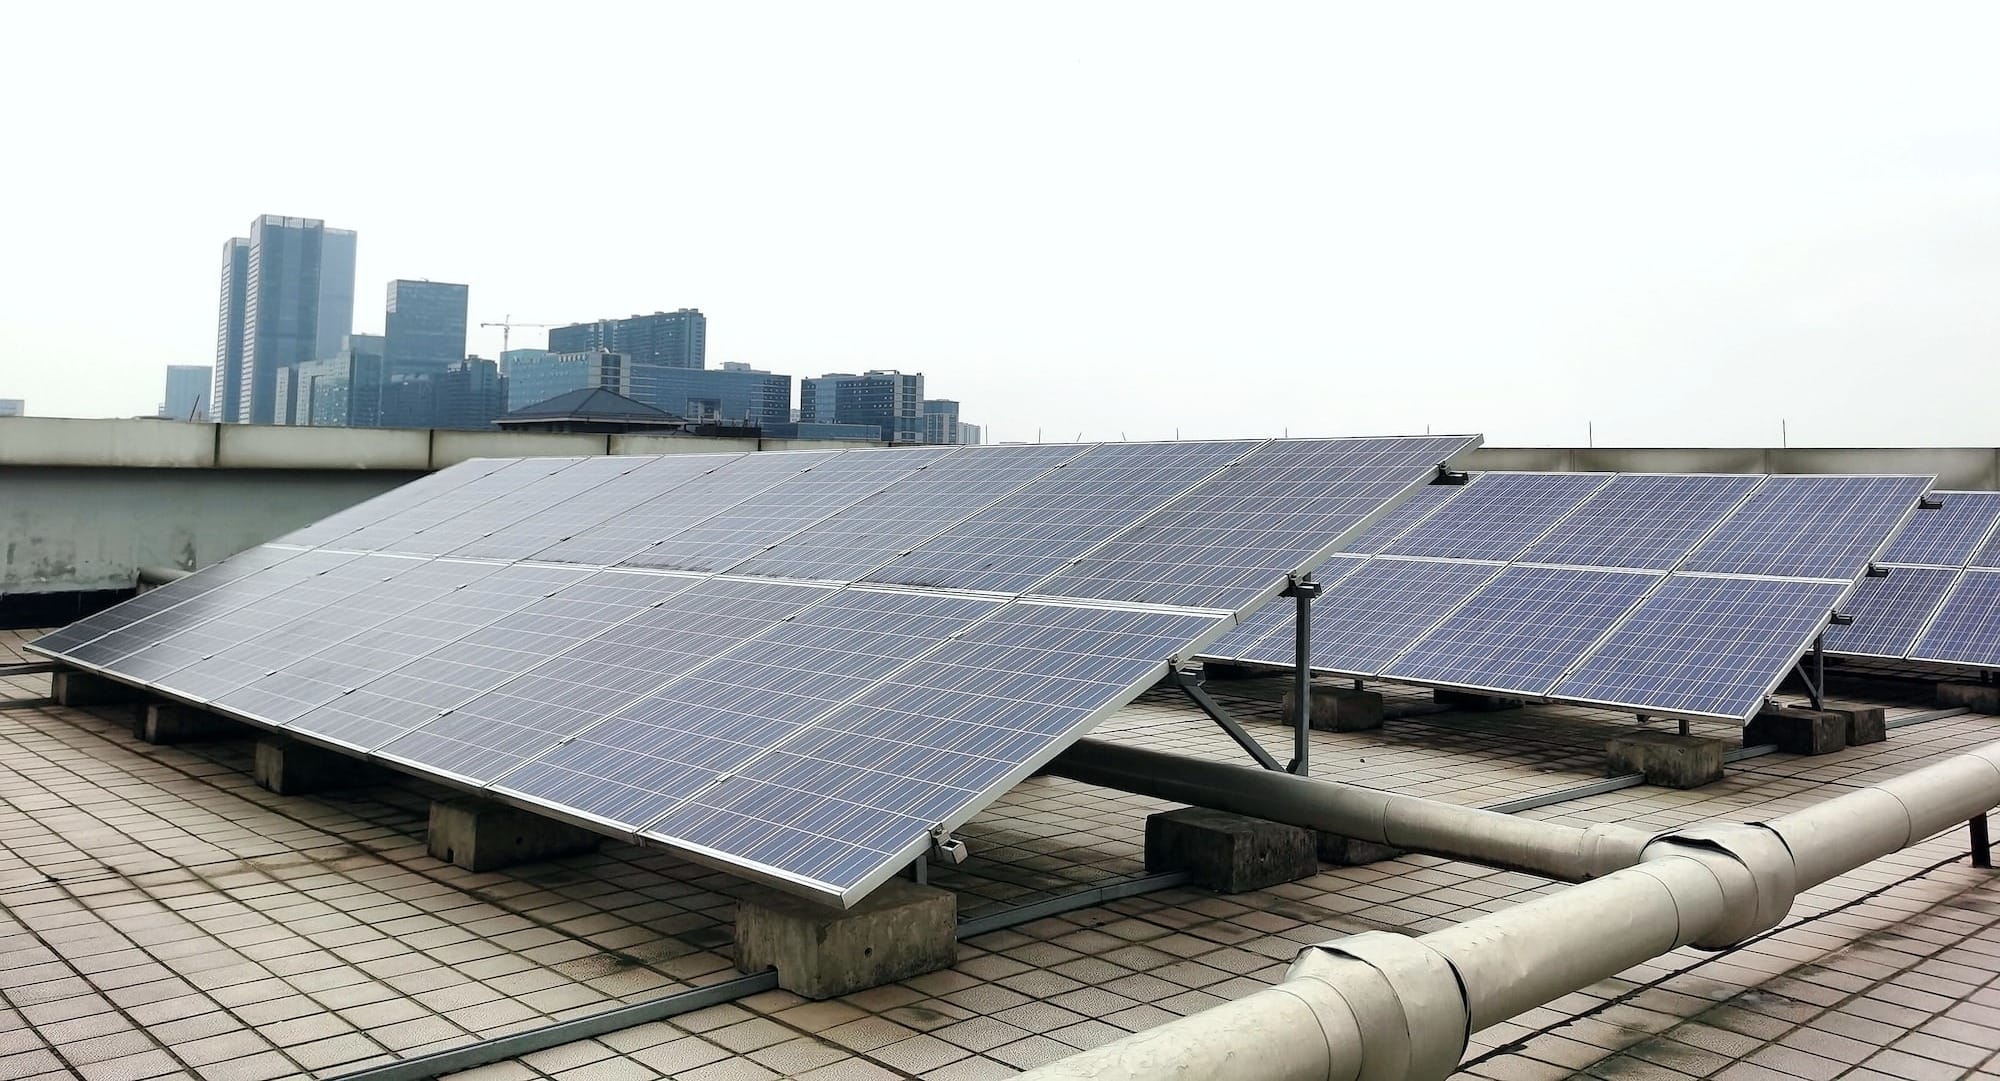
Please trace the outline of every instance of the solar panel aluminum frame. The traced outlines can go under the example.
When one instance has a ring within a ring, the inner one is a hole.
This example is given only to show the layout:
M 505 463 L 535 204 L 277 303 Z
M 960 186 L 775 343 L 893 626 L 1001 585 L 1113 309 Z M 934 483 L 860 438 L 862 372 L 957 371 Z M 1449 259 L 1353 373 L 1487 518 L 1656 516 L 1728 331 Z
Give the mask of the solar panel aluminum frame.
M 1231 627 L 1275 599 L 1288 589 L 1292 580 L 1317 569 L 1338 554 L 1343 547 L 1361 536 L 1416 492 L 1432 483 L 1434 476 L 1426 476 L 1408 485 L 1286 572 L 1286 577 L 1277 580 L 1258 592 L 1255 600 L 1232 612 Z M 1131 530 L 1141 528 L 1155 516 L 1169 511 L 1174 505 L 1236 464 L 1232 463 L 1113 535 L 1106 537 L 1038 581 L 1037 586 L 1052 581 Z M 1437 464 L 1440 471 L 1447 469 L 1455 459 L 1483 446 L 1483 435 L 1459 436 L 1467 441 L 1457 450 Z M 1061 602 L 1075 599 L 1057 595 L 1035 594 L 1031 588 L 1020 595 L 1022 600 Z M 1147 605 L 1118 602 L 1123 607 L 1145 609 Z M 1238 462 L 1254 454 L 1254 450 L 1238 458 Z
M 1903 658 L 1893 658 L 1925 664 L 1944 665 L 1983 671 L 2000 666 L 1979 664 L 1962 660 L 1948 660 L 1916 655 L 1916 649 L 1928 636 L 1949 603 L 1970 576 L 1970 572 L 1977 570 L 1991 574 L 2000 573 L 2000 568 L 1966 566 L 1961 569 L 1920 628 L 1911 644 L 1909 655 Z M 1996 530 L 2000 530 L 2000 523 L 1996 523 Z
M 1966 662 L 1933 661 L 1912 656 L 1918 643 L 1922 641 L 1966 575 L 1967 567 L 1954 568 L 1927 564 L 1878 564 L 1893 574 L 1898 570 L 1948 570 L 1955 571 L 1949 583 L 1939 595 L 1901 654 L 1887 654 L 1827 649 L 1828 656 L 1875 660 L 1899 661 L 1910 660 L 1926 663 L 1953 664 L 1962 665 Z

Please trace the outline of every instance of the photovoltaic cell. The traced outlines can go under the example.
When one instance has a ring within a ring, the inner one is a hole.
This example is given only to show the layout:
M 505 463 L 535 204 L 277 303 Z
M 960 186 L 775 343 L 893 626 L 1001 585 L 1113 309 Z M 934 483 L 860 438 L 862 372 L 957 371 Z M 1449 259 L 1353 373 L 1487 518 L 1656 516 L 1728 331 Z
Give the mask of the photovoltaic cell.
M 1167 444 L 1103 444 L 1089 449 L 1058 469 L 919 546 L 908 555 L 869 575 L 869 581 L 938 588 L 1020 593 L 1082 553 L 1177 496 L 1260 444 L 1253 442 L 1192 442 Z
M 534 555 L 540 560 L 596 565 L 615 565 L 656 543 L 741 502 L 767 488 L 790 479 L 840 452 L 767 452 L 743 455 L 718 469 L 685 482 L 607 520 L 586 528 Z
M 1659 574 L 1546 567 L 1521 565 L 1507 568 L 1480 589 L 1469 601 L 1413 645 L 1385 670 L 1388 677 L 1434 684 L 1541 696 L 1662 578 Z
M 435 556 L 485 542 L 494 534 L 519 521 L 551 518 L 550 509 L 598 488 L 632 469 L 642 461 L 626 457 L 597 457 L 583 459 L 547 475 L 532 479 L 506 494 L 504 499 L 492 500 L 384 545 L 381 550 Z M 502 545 L 495 554 L 502 558 L 524 558 L 534 550 Z
M 1874 552 L 1911 512 L 1932 481 L 1930 477 L 1858 476 L 1771 476 L 1679 568 L 1688 571 L 1852 580 L 1861 574 Z
M 1667 714 L 1716 717 L 1737 722 L 1749 716 L 1799 657 L 1848 588 L 1848 583 L 1718 578 L 1675 574 L 1553 690 L 1556 697 Z
M 1609 473 L 1486 473 L 1476 476 L 1450 504 L 1449 512 L 1436 514 L 1416 524 L 1383 549 L 1383 554 L 1443 558 L 1511 561 L 1613 478 Z
M 498 789 L 572 810 L 632 832 L 806 726 L 877 681 L 999 607 L 999 601 L 923 594 L 845 590 L 748 640 L 615 712 L 609 719 L 509 774 Z
M 649 501 L 735 461 L 741 454 L 673 454 L 654 457 L 605 459 L 624 464 L 625 468 L 614 476 L 550 508 L 547 513 L 510 518 L 481 537 L 450 552 L 455 556 L 514 560 L 525 558 L 575 536 L 580 532 L 626 514 Z
M 1929 627 L 1910 652 L 1910 657 L 1917 660 L 1990 666 L 2000 663 L 2000 570 L 1972 569 L 1965 571 L 1942 605 Z
M 414 502 L 405 502 L 389 514 L 322 543 L 329 546 L 352 550 L 371 551 L 388 549 L 426 529 L 433 528 L 475 512 L 493 500 L 506 500 L 532 483 L 578 463 L 581 458 L 532 458 L 511 460 L 500 467 Z
M 915 663 L 652 824 L 644 836 L 687 850 L 720 854 L 832 892 L 851 893 L 888 874 L 923 846 L 932 825 L 957 826 L 994 793 L 1039 766 L 1095 719 L 1128 700 L 1166 671 L 1167 658 L 1179 655 L 1218 621 L 1207 616 L 1016 603 Z
M 1080 446 L 1032 444 L 1015 446 L 969 447 L 932 464 L 835 516 L 798 533 L 735 568 L 738 573 L 853 582 L 949 527 L 955 522 L 989 506 L 1040 477 L 1082 451 Z
M 1423 485 L 1382 517 L 1353 541 L 1341 548 L 1344 553 L 1355 555 L 1377 555 L 1415 524 L 1450 503 L 1468 488 L 1466 484 L 1432 484 Z
M 1268 443 L 1152 516 L 1119 533 L 1048 582 L 1034 587 L 1033 593 L 1140 603 L 1236 610 L 1250 606 L 1288 574 L 1317 562 L 1333 543 L 1359 528 L 1391 502 L 1415 489 L 1417 478 L 1473 444 L 1472 436 L 1445 436 L 1422 439 L 1279 440 Z
M 1315 669 L 1354 676 L 1372 676 L 1502 570 L 1487 563 L 1379 558 L 1367 562 L 1331 585 L 1313 603 L 1311 627 L 1312 664 Z M 1268 604 L 1247 621 L 1204 651 L 1207 656 L 1289 666 L 1295 660 L 1294 602 L 1281 599 Z
M 578 733 L 644 694 L 830 596 L 831 589 L 779 582 L 709 579 L 657 599 L 638 614 L 519 672 L 517 679 L 482 681 L 474 697 L 462 696 L 415 731 L 380 748 L 382 755 L 474 781 L 491 781 L 567 736 Z M 436 679 L 427 669 L 414 674 Z
M 430 473 L 280 537 L 276 543 L 310 546 L 324 545 L 361 528 L 412 508 L 443 498 L 445 493 L 513 464 L 515 459 L 472 459 Z
M 1763 480 L 1762 475 L 1622 474 L 1584 501 L 1575 513 L 1555 526 L 1547 536 L 1520 557 L 1525 562 L 1670 571 Z
M 1864 577 L 1853 594 L 1841 606 L 1841 611 L 1854 619 L 1852 625 L 1827 627 L 1823 641 L 1827 651 L 1840 654 L 1901 658 L 1909 653 L 1920 631 L 1959 576 L 1958 568 L 1894 566 L 1885 577 Z
M 38 638 L 32 643 L 35 649 L 54 656 L 69 656 L 76 648 L 105 635 L 151 618 L 178 605 L 299 555 L 299 549 L 259 546 L 237 554 L 188 576 L 142 593 L 136 597 Z
M 725 571 L 803 529 L 848 508 L 948 453 L 950 448 L 901 449 L 842 453 L 792 478 L 764 490 L 623 560 L 623 565 L 711 572 Z
M 1931 492 L 1932 496 L 1944 505 L 1936 509 L 1919 509 L 1912 514 L 1904 528 L 1883 552 L 1879 562 L 1891 564 L 1961 568 L 1975 558 L 1982 543 L 2000 518 L 2000 492 Z

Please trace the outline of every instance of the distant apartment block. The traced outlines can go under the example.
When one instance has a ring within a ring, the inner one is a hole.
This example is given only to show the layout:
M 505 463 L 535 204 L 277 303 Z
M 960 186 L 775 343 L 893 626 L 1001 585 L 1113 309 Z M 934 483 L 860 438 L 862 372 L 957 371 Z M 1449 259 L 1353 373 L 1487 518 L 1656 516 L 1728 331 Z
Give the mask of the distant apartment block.
M 356 236 L 352 231 L 327 228 L 317 219 L 264 215 L 252 223 L 249 237 L 233 239 L 225 246 L 221 282 L 216 370 L 211 390 L 214 417 L 236 423 L 280 423 L 277 387 L 280 370 L 313 359 L 332 356 L 352 330 Z
M 791 422 L 792 376 L 755 369 L 744 363 L 728 362 L 718 369 L 655 368 L 648 378 L 655 396 L 649 399 L 637 392 L 631 397 L 689 420 L 747 425 L 769 429 Z
M 294 365 L 282 372 L 276 411 L 291 418 L 284 422 L 301 426 L 364 427 L 384 426 L 382 405 L 385 376 L 383 336 L 351 335 L 346 346 L 329 357 Z
M 920 443 L 925 441 L 924 396 L 924 375 L 877 369 L 858 375 L 834 373 L 801 381 L 800 423 L 825 422 L 876 426 L 886 443 Z
M 962 444 L 973 445 L 983 444 L 985 440 L 984 426 L 960 421 L 958 442 Z
M 508 379 L 508 413 L 572 391 L 589 388 L 605 389 L 651 405 L 658 392 L 655 366 L 630 364 L 622 354 L 600 350 L 565 352 L 517 348 L 501 354 L 500 370 Z
M 687 369 L 705 369 L 706 319 L 697 308 L 672 311 L 551 328 L 548 334 L 548 351 L 555 353 L 610 352 L 619 354 L 635 364 Z
M 441 373 L 466 359 L 467 317 L 469 287 L 461 284 L 396 279 L 388 284 L 385 313 L 385 369 L 391 377 Z
M 206 421 L 210 418 L 209 397 L 212 390 L 213 372 L 211 366 L 189 365 L 169 365 L 166 370 L 164 391 L 158 415 L 164 418 L 187 421 Z
M 17 417 L 25 415 L 25 400 L 16 398 L 0 398 L 0 417 Z
M 959 403 L 955 400 L 939 399 L 927 399 L 922 402 L 922 413 L 924 424 L 924 443 L 936 445 L 960 443 Z

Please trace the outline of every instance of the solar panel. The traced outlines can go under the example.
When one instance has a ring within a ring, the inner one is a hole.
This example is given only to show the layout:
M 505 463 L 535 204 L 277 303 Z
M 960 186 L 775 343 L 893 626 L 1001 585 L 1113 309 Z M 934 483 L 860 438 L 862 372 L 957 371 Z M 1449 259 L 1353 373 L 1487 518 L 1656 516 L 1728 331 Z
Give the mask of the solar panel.
M 1260 445 L 1255 442 L 1192 442 L 1164 444 L 1103 444 L 1086 451 L 1053 472 L 914 548 L 909 554 L 869 574 L 868 581 L 935 588 L 1020 593 L 1075 558 Z
M 1368 524 L 1387 504 L 1420 486 L 1411 478 L 1440 465 L 1465 445 L 1466 436 L 1419 439 L 1281 440 L 1266 444 L 1150 517 L 1116 535 L 1051 580 L 1032 588 L 1035 593 L 1141 603 L 1235 610 L 1272 595 L 1272 583 L 1316 563 Z
M 1660 574 L 1520 565 L 1506 568 L 1386 668 L 1385 676 L 1430 684 L 1542 697 L 1584 653 L 1662 579 Z
M 1965 570 L 1908 656 L 1915 660 L 1990 666 L 2000 659 L 2000 570 L 1970 569 Z
M 1459 606 L 1502 569 L 1497 565 L 1467 562 L 1378 558 L 1367 562 L 1330 586 L 1313 603 L 1311 626 L 1312 665 L 1319 670 L 1346 675 L 1373 676 L 1423 634 Z M 1206 656 L 1289 666 L 1296 656 L 1293 601 L 1281 601 L 1270 604 L 1207 650 Z
M 1892 476 L 1786 476 L 1771 476 L 1680 567 L 1688 571 L 1852 580 L 1859 575 L 1881 544 L 1913 510 L 1933 478 Z
M 470 459 L 427 474 L 278 538 L 275 543 L 309 546 L 325 544 L 365 526 L 379 522 L 392 515 L 441 499 L 450 491 L 513 464 L 517 459 Z
M 882 678 L 998 608 L 999 600 L 845 589 L 621 707 L 603 721 L 507 775 L 499 790 L 632 832 L 827 713 Z
M 36 648 L 50 655 L 64 656 L 77 647 L 108 634 L 148 619 L 180 604 L 298 555 L 301 550 L 267 545 L 246 550 L 188 576 L 139 594 L 133 598 L 36 639 Z
M 849 898 L 863 893 L 923 851 L 932 825 L 956 828 L 987 802 L 1043 764 L 1083 731 L 1165 674 L 1167 663 L 1218 624 L 1210 616 L 1017 602 L 954 639 L 656 820 L 642 835 L 697 854 L 709 853 L 758 868 L 769 876 Z
M 89 653 L 79 664 L 273 729 L 629 837 L 637 834 L 716 864 L 819 897 L 851 902 L 929 842 L 931 827 L 962 820 L 1229 624 L 1247 601 L 1276 591 L 1289 571 L 1309 569 L 1342 534 L 1356 533 L 1475 438 L 829 452 L 477 463 L 415 499 L 389 499 L 299 536 L 330 538 L 325 548 L 270 545 L 31 649 Z M 1055 573 L 1099 555 L 1116 573 L 1075 575 L 1079 585 L 1221 608 L 994 596 L 1055 583 Z M 853 585 L 850 578 L 907 552 L 927 583 L 935 567 L 953 585 Z M 723 572 L 749 562 L 773 572 L 818 566 L 825 582 Z M 793 801 L 782 817 L 761 819 L 779 794 Z M 1177 550 L 1192 543 L 1217 553 L 1205 562 Z M 610 566 L 626 559 L 692 570 Z M 875 530 L 868 515 L 909 512 Z M 1157 524 L 1147 549 L 1132 526 Z
M 1556 697 L 1647 712 L 1741 720 L 1756 709 L 1826 624 L 1831 611 L 1850 586 L 1845 582 L 1729 578 L 1675 574 L 1552 690 Z
M 581 530 L 535 554 L 535 559 L 592 565 L 614 565 L 626 560 L 662 539 L 678 533 L 753 496 L 760 491 L 790 479 L 840 452 L 766 452 L 735 456 L 715 470 L 662 491 L 645 502 Z
M 1609 473 L 1484 473 L 1473 478 L 1462 494 L 1452 501 L 1450 514 L 1435 514 L 1416 524 L 1382 550 L 1384 555 L 1511 561 L 1613 478 Z
M 947 453 L 949 448 L 849 452 L 835 456 L 672 535 L 665 536 L 621 562 L 625 565 L 712 572 L 727 570 L 796 533 L 874 495 Z
M 1889 567 L 1887 577 L 1864 577 L 1850 598 L 1841 604 L 1841 611 L 1853 619 L 1852 625 L 1827 627 L 1824 638 L 1825 649 L 1833 653 L 1879 657 L 1902 658 L 1908 654 L 1920 632 L 1960 574 L 1956 567 L 1896 567 Z
M 1466 484 L 1447 484 L 1431 483 L 1421 487 L 1379 519 L 1353 541 L 1342 547 L 1342 551 L 1347 554 L 1368 555 L 1378 554 L 1415 524 L 1452 501 L 1468 488 Z
M 1574 514 L 1557 524 L 1548 535 L 1521 556 L 1522 561 L 1549 564 L 1667 571 L 1675 568 L 1764 478 L 1753 475 L 1621 474 L 1582 503 Z
M 805 529 L 738 566 L 737 573 L 853 582 L 959 521 L 1007 497 L 1083 451 L 1083 446 L 1039 444 L 989 447 L 972 446 L 930 464 L 912 476 L 826 520 Z
M 2000 517 L 2000 492 L 1931 492 L 1932 497 L 1943 504 L 1940 508 L 1920 509 L 1912 514 L 1904 528 L 1883 552 L 1879 561 L 1890 564 L 1961 568 L 1973 560 Z

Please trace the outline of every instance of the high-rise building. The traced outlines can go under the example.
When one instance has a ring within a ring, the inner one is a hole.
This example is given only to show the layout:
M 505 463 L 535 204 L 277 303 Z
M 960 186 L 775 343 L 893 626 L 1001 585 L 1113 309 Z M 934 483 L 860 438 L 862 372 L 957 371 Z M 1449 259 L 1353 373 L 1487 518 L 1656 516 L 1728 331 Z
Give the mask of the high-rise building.
M 356 236 L 352 231 L 326 228 L 321 220 L 266 215 L 253 222 L 250 237 L 231 241 L 225 251 L 213 412 L 219 419 L 241 423 L 276 423 L 278 370 L 301 362 L 334 355 L 352 329 Z M 241 280 L 241 305 L 235 302 Z
M 567 353 L 528 349 L 507 350 L 501 357 L 501 371 L 506 375 L 508 392 L 507 411 L 517 410 L 577 389 L 602 388 L 651 405 L 658 392 L 655 366 L 629 364 L 621 354 L 598 350 L 589 350 Z
M 577 353 L 596 350 L 621 354 L 633 363 L 677 368 L 700 369 L 705 367 L 706 319 L 698 309 L 680 309 L 674 312 L 662 312 L 553 328 L 548 333 L 548 350 L 557 353 Z
M 466 357 L 442 372 L 417 378 L 434 383 L 432 428 L 479 429 L 492 427 L 494 420 L 507 412 L 508 381 L 494 361 L 477 357 Z
M 924 426 L 924 442 L 928 444 L 956 444 L 960 442 L 959 404 L 956 400 L 936 399 L 927 399 L 922 402 Z
M 427 373 L 440 373 L 466 358 L 468 285 L 403 279 L 388 283 L 385 317 L 385 361 L 391 377 Z
M 331 357 L 300 363 L 283 371 L 276 412 L 282 415 L 289 409 L 290 423 L 301 426 L 374 427 L 383 426 L 382 403 L 384 381 L 383 337 L 370 335 L 351 335 L 346 346 Z
M 25 415 L 25 403 L 24 399 L 0 398 L 0 417 L 17 417 Z
M 984 426 L 960 421 L 959 428 L 959 444 L 978 445 L 984 443 Z
M 187 365 L 169 365 L 166 370 L 165 388 L 159 415 L 168 419 L 202 421 L 209 419 L 209 397 L 212 387 L 212 370 L 210 366 Z
M 648 398 L 637 392 L 631 397 L 686 419 L 748 425 L 766 429 L 790 422 L 792 377 L 752 368 L 747 364 L 730 362 L 715 370 L 659 367 L 647 374 L 655 396 Z
M 926 427 L 923 416 L 924 380 L 922 373 L 906 374 L 891 370 L 874 370 L 858 376 L 838 373 L 802 380 L 800 422 L 829 422 L 877 426 L 885 443 L 923 443 Z

